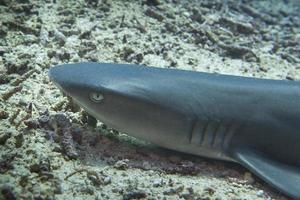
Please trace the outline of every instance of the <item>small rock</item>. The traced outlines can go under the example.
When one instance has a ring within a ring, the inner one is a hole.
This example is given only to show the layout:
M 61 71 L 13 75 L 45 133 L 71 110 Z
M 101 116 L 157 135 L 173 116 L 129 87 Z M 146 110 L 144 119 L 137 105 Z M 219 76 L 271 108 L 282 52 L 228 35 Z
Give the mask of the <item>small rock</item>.
M 62 60 L 68 60 L 72 57 L 71 56 L 70 52 L 64 51 L 60 51 L 62 52 L 58 53 L 58 57 Z
M 79 39 L 89 39 L 91 35 L 91 30 L 86 30 L 79 35 Z
M 143 169 L 148 170 L 152 169 L 151 168 L 151 164 L 147 161 L 144 161 L 142 164 Z
M 0 160 L 0 173 L 4 173 L 11 169 L 14 169 L 14 167 L 12 163 L 12 162 L 16 156 L 16 154 L 5 154 Z
M 189 161 L 183 161 L 181 164 L 181 173 L 189 175 L 193 175 L 197 174 L 198 171 L 195 164 L 193 162 Z
M 24 141 L 24 137 L 22 133 L 19 134 L 14 137 L 15 139 L 15 147 L 18 148 L 22 147 Z
M 191 15 L 191 19 L 201 24 L 202 23 L 206 20 L 204 18 L 200 11 L 194 8 L 192 11 L 193 14 Z
M 86 3 L 92 6 L 97 6 L 99 2 L 98 0 L 86 0 Z
M 52 50 L 48 50 L 47 52 L 47 56 L 50 58 L 54 57 L 56 55 L 56 51 Z
M 59 127 L 69 127 L 71 126 L 71 122 L 70 121 L 66 115 L 62 113 L 58 113 L 50 116 L 49 125 L 51 128 L 55 129 Z
M 89 186 L 84 187 L 80 188 L 80 192 L 86 194 L 90 195 L 94 195 L 95 191 L 93 187 Z
M 262 14 L 257 10 L 254 8 L 246 4 L 241 4 L 241 6 L 240 6 L 243 11 L 249 15 L 255 18 L 261 17 Z
M 186 200 L 190 200 L 195 199 L 194 197 L 194 193 L 193 188 L 189 187 L 188 189 L 187 187 L 188 192 L 185 192 L 180 195 L 180 198 L 182 198 Z
M 129 192 L 124 194 L 123 196 L 123 200 L 139 199 L 146 198 L 147 196 L 146 192 L 142 190 L 133 190 L 135 191 L 131 191 Z
M 214 188 L 208 187 L 203 190 L 207 193 L 207 194 L 211 196 L 216 192 Z
M 11 200 L 15 200 L 17 199 L 15 195 L 11 186 L 5 185 L 0 188 L 1 194 L 0 198 L 2 195 L 3 199 Z
M 294 80 L 294 77 L 289 75 L 290 74 L 287 74 L 286 79 L 289 80 Z
M 50 162 L 48 159 L 49 158 L 43 158 L 38 162 L 40 163 L 35 163 L 31 165 L 30 164 L 29 170 L 30 168 L 30 172 L 35 173 L 49 172 L 51 171 L 51 167 Z
M 165 27 L 166 31 L 175 33 L 176 32 L 178 31 L 177 26 L 172 23 L 167 22 L 166 24 L 165 22 Z
M 289 80 L 296 80 L 296 72 L 292 70 L 288 72 L 286 76 L 286 79 Z
M 42 44 L 43 45 L 47 44 L 47 43 L 49 40 L 49 35 L 48 31 L 44 28 L 41 28 L 39 39 L 40 38 L 41 45 Z
M 157 6 L 161 3 L 160 0 L 146 0 L 146 4 L 149 6 Z
M 130 47 L 125 46 L 123 49 L 123 59 L 126 60 L 130 60 L 128 58 L 133 54 L 135 53 L 133 49 Z
M 188 187 L 187 190 L 187 192 L 182 193 L 180 196 L 180 198 L 182 198 L 186 200 L 191 200 L 195 199 L 194 195 L 195 197 L 194 189 L 192 187 Z
M 88 114 L 87 117 L 87 123 L 89 127 L 96 128 L 97 124 L 97 119 L 94 117 Z
M 64 45 L 67 39 L 65 35 L 61 32 L 56 29 L 55 28 L 54 35 L 55 39 L 59 41 L 62 47 Z
M 236 22 L 235 23 L 236 28 L 239 33 L 248 34 L 256 33 L 256 31 L 253 26 L 250 23 Z
M 164 191 L 163 194 L 166 195 L 172 195 L 177 194 L 183 191 L 184 190 L 184 186 L 182 185 L 179 186 L 175 188 L 170 188 Z
M 128 169 L 128 161 L 130 160 L 126 159 L 123 159 L 125 160 L 121 160 L 117 161 L 114 165 L 114 168 L 121 170 L 125 170 Z
M 105 177 L 103 181 L 104 185 L 107 185 L 111 183 L 112 179 L 110 176 L 106 176 L 108 177 Z
M 0 145 L 4 145 L 9 138 L 11 137 L 12 133 L 10 132 L 2 132 L 4 133 L 0 133 Z
M 39 123 L 44 124 L 48 123 L 49 119 L 50 121 L 50 116 L 48 115 L 42 115 L 38 117 L 38 119 Z
M 157 20 L 161 22 L 162 21 L 163 21 L 165 17 L 156 11 L 150 8 L 148 8 L 145 13 L 146 15 Z
M 250 172 L 246 172 L 244 175 L 244 179 L 248 182 L 246 183 L 252 184 L 256 181 L 255 180 Z
M 94 186 L 100 186 L 103 182 L 102 178 L 101 178 L 97 172 L 91 171 L 92 172 L 88 172 L 87 175 L 88 179 L 91 181 Z
M 76 150 L 75 146 L 74 141 L 73 139 L 70 131 L 66 131 L 62 133 L 61 141 L 61 145 L 63 148 L 63 153 L 70 159 L 76 159 L 80 156 L 79 155 Z
M 6 84 L 10 82 L 11 78 L 12 77 L 10 77 L 6 74 L 4 73 L 6 73 L 6 69 L 0 69 L 0 74 L 1 72 L 0 77 L 0 84 Z
M 63 152 L 62 153 L 68 157 L 66 158 L 73 159 L 77 159 L 79 155 L 77 152 L 73 138 L 72 133 L 72 125 L 70 120 L 65 114 L 61 113 L 58 113 L 54 115 L 51 115 L 49 120 L 48 125 L 53 129 L 54 129 L 56 134 L 60 136 L 60 144 L 63 150 Z
M 259 70 L 263 72 L 268 72 L 269 68 L 266 66 L 261 66 L 260 65 Z
M 23 123 L 27 126 L 28 129 L 36 129 L 40 127 L 40 124 L 37 119 L 29 119 L 27 121 L 26 119 Z
M 111 192 L 112 191 L 114 193 L 122 193 L 123 189 L 119 188 L 112 188 Z
M 153 187 L 161 187 L 164 183 L 163 179 L 159 178 L 160 179 L 154 179 L 153 182 Z
M 187 189 L 190 194 L 194 194 L 194 189 L 192 187 L 188 187 Z
M 175 189 L 173 188 L 169 188 L 167 189 L 162 193 L 165 195 L 171 195 L 176 194 Z
M 264 191 L 263 190 L 259 190 L 257 193 L 257 196 L 262 198 L 263 196 L 264 198 Z
M 83 130 L 79 127 L 73 127 L 71 132 L 73 140 L 79 144 L 82 144 L 83 138 Z
M 175 186 L 174 185 L 174 180 L 170 178 L 168 181 L 168 185 L 171 187 Z
M 0 55 L 1 57 L 4 53 L 9 52 L 9 51 L 8 47 L 0 46 Z
M 40 171 L 40 169 L 39 164 L 32 164 L 30 167 L 30 172 L 33 173 L 34 172 L 35 173 L 39 173 Z

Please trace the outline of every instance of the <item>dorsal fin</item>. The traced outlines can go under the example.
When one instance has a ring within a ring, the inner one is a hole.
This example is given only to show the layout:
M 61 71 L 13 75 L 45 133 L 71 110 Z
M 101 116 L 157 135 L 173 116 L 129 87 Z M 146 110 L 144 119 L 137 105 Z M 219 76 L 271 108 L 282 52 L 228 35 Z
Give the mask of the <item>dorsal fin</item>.
M 272 159 L 261 153 L 251 149 L 247 148 L 237 148 L 233 153 L 233 157 L 241 164 L 247 168 L 256 175 L 276 188 L 286 194 L 296 199 L 300 199 L 300 168 L 282 163 L 278 161 Z

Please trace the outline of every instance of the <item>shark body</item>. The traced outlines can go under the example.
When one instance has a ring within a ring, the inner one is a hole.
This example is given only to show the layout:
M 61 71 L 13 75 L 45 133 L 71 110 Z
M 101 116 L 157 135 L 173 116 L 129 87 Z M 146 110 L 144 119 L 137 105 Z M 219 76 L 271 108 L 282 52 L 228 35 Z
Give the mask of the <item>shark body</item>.
M 293 198 L 300 199 L 300 83 L 286 80 L 272 80 L 213 74 L 173 69 L 169 69 L 123 64 L 93 63 L 78 63 L 61 65 L 51 68 L 49 74 L 52 81 L 92 116 L 115 129 L 166 148 L 196 155 L 235 162 L 239 163 L 280 191 Z

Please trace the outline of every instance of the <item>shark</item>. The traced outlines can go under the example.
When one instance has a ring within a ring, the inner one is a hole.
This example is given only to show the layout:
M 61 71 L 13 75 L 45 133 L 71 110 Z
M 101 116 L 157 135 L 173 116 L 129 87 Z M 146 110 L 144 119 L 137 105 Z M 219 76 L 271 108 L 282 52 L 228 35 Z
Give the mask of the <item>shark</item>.
M 86 62 L 82 63 L 64 64 L 49 68 L 49 77 L 60 89 L 70 97 L 89 114 L 110 127 L 134 137 L 147 141 L 164 148 L 205 157 L 239 163 L 274 188 L 294 199 L 300 199 L 300 83 L 296 81 L 264 79 L 175 69 L 152 67 L 142 65 Z

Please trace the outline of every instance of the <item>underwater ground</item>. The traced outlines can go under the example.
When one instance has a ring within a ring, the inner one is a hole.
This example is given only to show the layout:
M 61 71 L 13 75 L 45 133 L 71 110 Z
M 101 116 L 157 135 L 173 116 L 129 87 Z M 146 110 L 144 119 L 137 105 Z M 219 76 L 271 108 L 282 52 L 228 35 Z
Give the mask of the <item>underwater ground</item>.
M 65 97 L 49 80 L 47 73 L 50 67 L 62 63 L 86 61 L 133 63 L 172 68 L 266 78 L 296 80 L 300 79 L 300 3 L 292 0 L 201 0 L 135 0 L 128 1 L 104 0 L 0 0 L 0 7 L 0 199 L 84 199 L 88 200 L 111 199 L 197 199 L 201 200 L 218 199 L 288 199 L 237 164 L 196 157 L 162 149 L 119 133 L 94 120 Z

